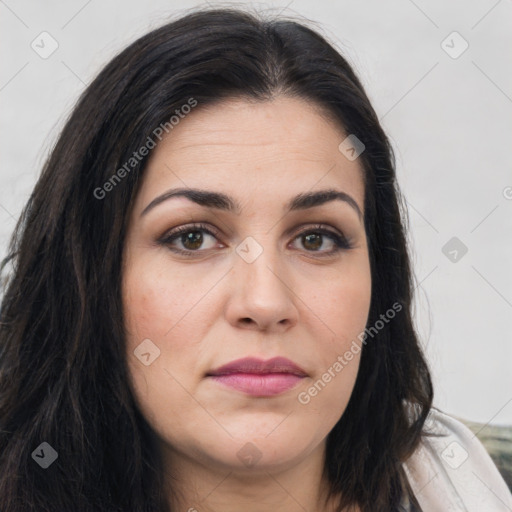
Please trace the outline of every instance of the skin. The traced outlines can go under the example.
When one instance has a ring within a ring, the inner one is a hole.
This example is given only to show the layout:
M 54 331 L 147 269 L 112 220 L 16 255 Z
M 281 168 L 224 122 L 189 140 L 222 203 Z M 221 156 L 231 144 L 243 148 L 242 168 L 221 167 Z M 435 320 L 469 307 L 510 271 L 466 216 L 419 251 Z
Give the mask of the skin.
M 363 221 L 347 202 L 335 201 L 293 212 L 285 210 L 286 203 L 295 195 L 331 188 L 350 194 L 364 215 L 364 187 L 361 163 L 348 160 L 337 148 L 348 134 L 309 103 L 299 99 L 280 96 L 265 103 L 232 98 L 212 107 L 197 107 L 171 131 L 153 151 L 130 216 L 124 256 L 122 293 L 127 333 L 127 355 L 132 388 L 141 411 L 158 436 L 173 491 L 170 501 L 177 510 L 191 511 L 255 512 L 264 509 L 276 512 L 331 511 L 334 505 L 322 506 L 326 483 L 322 478 L 326 437 L 344 412 L 356 380 L 361 353 L 356 354 L 306 405 L 298 400 L 348 349 L 367 324 L 371 294 L 371 278 L 367 241 Z M 302 367 L 308 374 L 295 388 L 271 397 L 253 397 L 206 378 L 206 372 L 246 355 L 265 359 L 283 355 Z M 142 215 L 149 203 L 171 188 L 196 188 L 228 194 L 242 206 L 239 215 L 216 208 L 207 208 L 180 196 L 165 200 Z M 171 230 L 197 221 L 219 231 L 215 236 L 201 231 L 197 243 L 182 236 L 166 244 L 159 242 Z M 314 235 L 317 222 L 348 238 L 352 248 L 333 253 L 335 242 L 327 235 Z M 147 338 L 160 350 L 160 355 L 146 367 L 133 352 Z M 236 250 L 248 236 L 256 240 L 264 251 L 250 264 Z M 246 443 L 259 460 L 250 467 L 236 454 Z M 190 255 L 179 255 L 171 249 L 196 250 Z M 306 240 L 300 233 L 305 228 L 314 239 Z

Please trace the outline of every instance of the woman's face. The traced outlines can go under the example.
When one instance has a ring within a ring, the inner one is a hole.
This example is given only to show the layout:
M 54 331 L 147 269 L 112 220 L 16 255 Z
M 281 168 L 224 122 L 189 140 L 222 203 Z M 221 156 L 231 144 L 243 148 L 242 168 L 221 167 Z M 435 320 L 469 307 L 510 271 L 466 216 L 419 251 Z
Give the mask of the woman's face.
M 364 227 L 364 188 L 361 163 L 347 158 L 337 147 L 348 135 L 303 100 L 281 97 L 273 101 L 254 103 L 237 98 L 201 110 L 200 104 L 154 148 L 130 217 L 125 249 L 122 292 L 127 334 L 127 355 L 133 389 L 139 406 L 171 457 L 192 460 L 204 465 L 241 471 L 276 469 L 290 467 L 323 447 L 326 437 L 346 409 L 356 379 L 360 357 L 358 336 L 366 326 L 371 298 L 371 280 L 367 242 Z M 235 364 L 230 375 L 209 375 L 225 364 L 248 357 L 264 361 L 277 357 L 286 358 L 303 371 L 279 362 L 267 367 Z M 169 194 L 177 189 L 190 193 L 190 197 Z M 341 193 L 338 197 L 319 194 L 327 190 Z

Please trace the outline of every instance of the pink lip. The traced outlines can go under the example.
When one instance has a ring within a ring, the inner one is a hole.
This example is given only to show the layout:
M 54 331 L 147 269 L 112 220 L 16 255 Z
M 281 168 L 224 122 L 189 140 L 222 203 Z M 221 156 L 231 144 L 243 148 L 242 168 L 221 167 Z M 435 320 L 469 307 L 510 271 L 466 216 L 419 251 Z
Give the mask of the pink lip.
M 218 382 L 248 394 L 255 396 L 270 396 L 279 394 L 292 388 L 303 378 L 307 376 L 306 372 L 292 361 L 282 357 L 276 357 L 266 361 L 254 358 L 245 358 L 237 360 L 222 366 L 208 373 L 207 376 Z

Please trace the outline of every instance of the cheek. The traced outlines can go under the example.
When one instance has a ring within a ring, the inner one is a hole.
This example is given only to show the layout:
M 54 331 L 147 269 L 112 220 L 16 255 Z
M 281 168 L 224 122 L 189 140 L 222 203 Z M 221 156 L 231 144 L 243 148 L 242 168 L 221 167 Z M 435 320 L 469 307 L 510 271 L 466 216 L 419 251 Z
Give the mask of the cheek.
M 298 400 L 304 410 L 304 414 L 313 421 L 311 417 L 321 418 L 322 434 L 326 435 L 339 419 L 347 406 L 358 374 L 361 352 L 361 342 L 359 337 L 364 331 L 367 323 L 371 299 L 371 273 L 368 259 L 362 258 L 346 266 L 343 273 L 321 281 L 322 285 L 310 299 L 307 303 L 316 318 L 311 317 L 311 327 L 310 336 L 315 342 L 318 365 L 318 370 L 307 387 L 301 391 Z
M 173 319 L 180 313 L 180 303 L 175 283 L 166 283 L 164 276 L 150 267 L 142 265 L 131 268 L 124 277 L 123 298 L 123 303 L 128 333 L 131 338 L 144 338 L 154 336 L 160 340 L 172 326 Z
M 157 258 L 151 261 L 140 258 L 132 264 L 124 277 L 123 294 L 123 302 L 127 332 L 130 343 L 140 342 L 147 337 L 162 345 L 162 349 L 169 344 L 170 339 L 176 340 L 179 348 L 179 341 L 188 342 L 192 333 L 187 332 L 187 326 L 193 325 L 198 326 L 197 317 L 201 312 L 202 301 L 210 285 L 209 281 L 203 281 L 187 274 L 169 270 L 169 265 Z
M 367 260 L 361 259 L 357 264 L 352 266 L 341 275 L 332 276 L 332 279 L 325 280 L 321 291 L 314 297 L 312 307 L 326 327 L 329 336 L 322 338 L 326 340 L 324 346 L 325 352 L 332 362 L 333 353 L 337 354 L 345 352 L 351 344 L 353 340 L 357 340 L 357 336 L 364 331 L 368 318 L 372 292 L 370 268 Z
M 191 372 L 187 370 L 193 362 L 194 344 L 189 342 L 194 333 L 186 328 L 188 324 L 184 319 L 194 318 L 194 309 L 190 307 L 194 302 L 195 296 L 186 285 L 174 276 L 172 280 L 159 268 L 158 261 L 147 262 L 143 258 L 132 262 L 123 279 L 123 290 L 122 295 L 126 329 L 126 347 L 130 380 L 135 399 L 148 422 L 158 430 L 163 418 L 172 418 L 176 416 L 176 410 L 186 411 L 190 401 L 178 382 L 187 388 L 189 387 L 188 379 Z M 145 365 L 134 353 L 141 353 L 139 346 L 148 339 L 152 341 L 149 345 L 150 364 Z
M 184 407 L 187 398 L 180 384 L 188 389 L 194 386 L 194 369 L 203 349 L 200 342 L 209 330 L 212 306 L 206 293 L 212 286 L 209 278 L 203 280 L 186 272 L 170 271 L 168 262 L 155 258 L 150 259 L 139 256 L 128 261 L 127 270 L 123 277 L 123 287 L 122 294 L 127 340 L 127 355 L 132 383 L 139 403 L 150 418 L 156 416 L 173 403 L 174 408 Z M 148 339 L 157 347 L 154 352 L 158 354 L 147 367 L 134 354 L 143 341 Z

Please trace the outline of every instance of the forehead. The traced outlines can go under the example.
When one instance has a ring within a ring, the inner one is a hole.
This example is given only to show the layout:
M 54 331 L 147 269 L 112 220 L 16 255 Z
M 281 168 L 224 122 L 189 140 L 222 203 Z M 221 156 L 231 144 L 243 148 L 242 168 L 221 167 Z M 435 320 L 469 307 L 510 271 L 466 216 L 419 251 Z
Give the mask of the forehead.
M 310 189 L 336 186 L 353 195 L 363 211 L 364 188 L 361 165 L 358 160 L 350 161 L 337 147 L 348 136 L 338 124 L 324 116 L 320 108 L 302 99 L 281 96 L 271 101 L 252 101 L 245 99 L 229 99 L 213 105 L 197 106 L 192 112 L 181 119 L 153 150 L 146 171 L 141 192 L 144 195 L 156 194 L 171 186 L 196 186 L 217 188 L 221 185 L 233 189 L 242 187 L 245 191 L 272 190 L 274 195 L 291 195 L 296 188 L 298 193 Z

